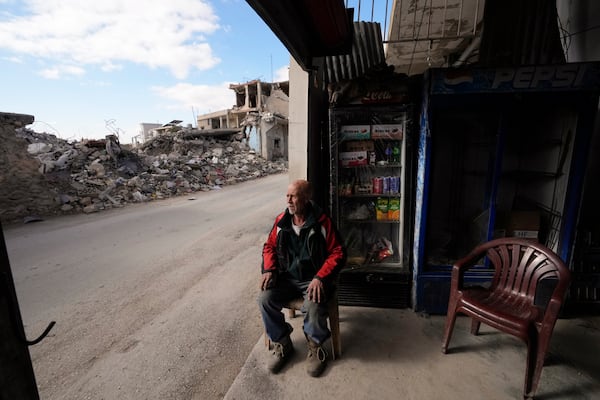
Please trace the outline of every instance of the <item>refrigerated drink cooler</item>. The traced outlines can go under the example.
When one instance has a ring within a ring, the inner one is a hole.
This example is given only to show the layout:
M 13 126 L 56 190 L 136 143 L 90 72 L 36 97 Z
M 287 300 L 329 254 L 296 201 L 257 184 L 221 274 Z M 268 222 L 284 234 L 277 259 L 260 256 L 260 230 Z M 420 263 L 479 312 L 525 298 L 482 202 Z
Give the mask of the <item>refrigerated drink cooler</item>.
M 339 302 L 343 305 L 352 305 L 397 308 L 409 307 L 411 283 L 408 252 L 410 243 L 407 239 L 410 233 L 406 218 L 409 214 L 405 212 L 410 186 L 407 175 L 409 157 L 407 147 L 413 122 L 411 106 L 359 105 L 331 108 L 329 118 L 331 157 L 331 179 L 330 206 L 334 220 L 340 231 L 348 252 L 347 266 L 340 275 L 339 292 Z

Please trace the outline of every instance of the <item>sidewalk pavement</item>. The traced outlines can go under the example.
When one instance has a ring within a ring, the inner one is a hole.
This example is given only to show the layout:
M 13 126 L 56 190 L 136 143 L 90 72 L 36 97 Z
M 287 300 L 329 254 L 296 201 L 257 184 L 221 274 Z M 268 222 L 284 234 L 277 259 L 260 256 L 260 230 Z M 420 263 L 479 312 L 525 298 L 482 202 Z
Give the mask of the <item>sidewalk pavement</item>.
M 302 317 L 298 316 L 290 321 L 294 329 L 292 339 L 296 349 L 294 356 L 279 374 L 270 374 L 266 367 L 270 354 L 266 349 L 263 337 L 256 344 L 242 369 L 225 396 L 224 400 L 281 399 L 287 400 L 304 399 L 384 400 L 391 399 L 416 400 L 467 400 L 476 399 L 495 400 L 522 399 L 525 369 L 526 348 L 524 343 L 513 337 L 483 325 L 478 336 L 469 334 L 470 320 L 465 317 L 458 317 L 447 355 L 441 352 L 441 340 L 446 316 L 425 316 L 408 309 L 392 309 L 340 306 L 340 320 L 342 355 L 334 361 L 330 359 L 326 370 L 320 378 L 310 377 L 305 370 L 306 344 L 302 331 Z M 600 316 L 580 318 L 559 319 L 551 341 L 550 354 L 543 370 L 535 399 L 539 400 L 578 399 L 600 399 Z M 324 347 L 331 353 L 329 340 Z

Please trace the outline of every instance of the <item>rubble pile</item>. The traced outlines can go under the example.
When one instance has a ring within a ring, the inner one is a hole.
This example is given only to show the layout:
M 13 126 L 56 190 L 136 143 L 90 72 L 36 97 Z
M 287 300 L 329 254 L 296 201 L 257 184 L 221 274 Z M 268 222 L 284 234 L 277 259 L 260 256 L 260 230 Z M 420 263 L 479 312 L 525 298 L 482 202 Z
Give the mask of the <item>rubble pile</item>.
M 33 122 L 33 116 L 14 114 L 0 113 L 0 220 L 13 219 L 20 216 L 26 216 L 32 214 L 44 214 L 48 210 L 56 207 L 56 197 L 52 188 L 43 175 L 38 172 L 39 162 L 28 155 L 26 142 L 15 136 L 15 131 Z
M 156 137 L 136 149 L 129 149 L 113 141 L 116 137 L 99 140 L 84 140 L 70 143 L 51 134 L 34 132 L 28 129 L 15 127 L 12 138 L 8 138 L 11 129 L 0 129 L 1 138 L 7 153 L 13 154 L 12 159 L 3 163 L 0 182 L 12 181 L 7 193 L 0 197 L 0 219 L 13 220 L 25 217 L 77 213 L 90 213 L 134 203 L 150 201 L 202 191 L 206 191 L 271 174 L 287 171 L 287 163 L 283 161 L 267 161 L 258 155 L 237 135 L 215 137 L 191 135 L 184 129 Z M 15 154 L 21 159 L 20 163 L 14 163 Z M 39 195 L 32 197 L 27 194 L 37 191 Z M 4 168 L 4 164 L 12 164 L 11 168 Z M 29 168 L 22 168 L 25 163 Z

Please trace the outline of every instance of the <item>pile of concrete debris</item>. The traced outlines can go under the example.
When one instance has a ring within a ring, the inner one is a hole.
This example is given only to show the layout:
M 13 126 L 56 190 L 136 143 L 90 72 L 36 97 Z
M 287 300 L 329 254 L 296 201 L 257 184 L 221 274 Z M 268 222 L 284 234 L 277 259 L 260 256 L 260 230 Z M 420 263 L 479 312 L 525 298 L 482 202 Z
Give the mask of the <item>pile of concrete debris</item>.
M 0 197 L 0 217 L 4 222 L 23 218 L 27 221 L 38 216 L 77 213 L 90 213 L 134 203 L 177 196 L 199 191 L 206 191 L 267 175 L 287 171 L 286 161 L 267 161 L 256 154 L 238 134 L 220 137 L 191 137 L 183 130 L 154 138 L 137 149 L 130 149 L 119 144 L 115 136 L 110 135 L 104 140 L 84 140 L 71 143 L 46 133 L 38 133 L 22 127 L 14 129 L 13 138 L 7 138 L 7 129 L 0 130 L 2 142 L 6 143 L 4 161 L 0 160 L 0 164 L 6 165 L 0 178 L 5 193 Z M 36 171 L 31 170 L 33 165 L 37 167 Z

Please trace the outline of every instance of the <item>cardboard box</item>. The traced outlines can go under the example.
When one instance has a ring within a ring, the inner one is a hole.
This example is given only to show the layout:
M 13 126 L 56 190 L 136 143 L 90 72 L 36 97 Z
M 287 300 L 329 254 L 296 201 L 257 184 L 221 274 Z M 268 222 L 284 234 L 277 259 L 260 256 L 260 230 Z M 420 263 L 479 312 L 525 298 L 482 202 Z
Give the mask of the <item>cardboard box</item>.
M 539 231 L 537 230 L 513 230 L 512 232 L 508 231 L 511 233 L 510 236 L 515 237 L 526 239 L 533 239 L 537 240 L 538 239 Z
M 386 124 L 384 125 L 373 125 L 371 128 L 371 138 L 376 139 L 388 139 L 401 140 L 403 137 L 403 124 Z
M 505 233 L 507 237 L 516 237 L 537 240 L 539 236 L 540 222 L 540 213 L 537 211 L 511 211 L 507 218 L 505 229 Z
M 339 156 L 341 167 L 351 167 L 367 165 L 368 164 L 367 151 L 354 151 L 352 152 L 340 152 Z
M 371 132 L 370 125 L 345 125 L 340 127 L 340 137 L 344 139 L 369 139 L 371 136 Z
M 540 211 L 497 211 L 495 219 L 495 224 L 493 232 L 493 238 L 512 237 L 516 237 L 535 240 L 539 240 L 540 218 Z M 471 227 L 471 236 L 474 241 L 480 241 L 487 235 L 487 226 L 489 214 L 486 210 L 473 220 Z

